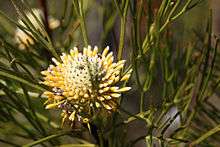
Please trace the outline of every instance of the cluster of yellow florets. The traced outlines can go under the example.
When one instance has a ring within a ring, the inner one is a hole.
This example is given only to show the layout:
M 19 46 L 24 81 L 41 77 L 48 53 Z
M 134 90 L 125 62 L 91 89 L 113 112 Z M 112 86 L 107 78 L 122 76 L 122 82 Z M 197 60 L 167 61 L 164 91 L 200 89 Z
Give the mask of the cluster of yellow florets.
M 121 88 L 117 86 L 120 81 L 124 81 L 128 80 L 131 74 L 132 70 L 128 71 L 126 74 L 122 75 L 121 71 L 125 64 L 125 60 L 118 61 L 117 63 L 113 63 L 114 56 L 112 52 L 108 53 L 110 47 L 106 47 L 102 53 L 103 54 L 98 54 L 98 49 L 96 46 L 93 50 L 89 45 L 88 48 L 84 48 L 83 53 L 79 53 L 76 47 L 70 51 L 70 54 L 63 54 L 61 57 L 62 62 L 58 62 L 54 57 L 52 60 L 56 65 L 50 65 L 46 71 L 42 71 L 42 74 L 45 75 L 43 83 L 48 86 L 52 87 L 52 90 L 44 92 L 44 93 L 48 99 L 46 103 L 47 104 L 46 109 L 55 108 L 62 109 L 63 113 L 63 120 L 68 119 L 72 121 L 76 119 L 79 121 L 86 122 L 93 116 L 98 112 L 102 111 L 102 110 L 111 112 L 117 110 L 117 102 L 122 93 L 131 89 L 130 87 L 125 87 Z

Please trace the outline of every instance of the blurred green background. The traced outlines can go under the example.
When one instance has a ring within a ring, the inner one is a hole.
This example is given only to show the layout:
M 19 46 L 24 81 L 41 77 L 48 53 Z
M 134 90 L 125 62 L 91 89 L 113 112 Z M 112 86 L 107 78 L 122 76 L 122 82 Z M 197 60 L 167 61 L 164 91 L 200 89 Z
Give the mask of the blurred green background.
M 220 0 L 203 0 L 201 3 L 175 21 L 171 26 L 170 30 L 172 34 L 172 38 L 170 38 L 175 49 L 176 48 L 182 49 L 190 44 L 188 42 L 193 40 L 197 41 L 196 36 L 198 35 L 204 36 L 210 9 L 212 9 L 213 15 L 212 22 L 213 30 L 213 34 L 219 35 L 220 31 Z M 97 45 L 100 47 L 110 46 L 115 53 L 119 38 L 120 20 L 118 16 L 114 15 L 112 8 L 112 2 L 109 0 L 84 0 L 84 9 L 86 12 L 86 25 L 88 32 L 88 36 L 92 46 Z M 67 31 L 63 31 L 61 27 L 52 31 L 54 46 L 62 51 L 67 42 L 71 41 L 72 46 L 77 46 L 82 47 L 83 41 L 79 30 L 76 30 L 69 40 L 68 36 L 69 30 L 78 23 L 74 24 L 66 28 Z M 64 11 L 71 11 L 71 6 L 65 7 L 65 2 L 58 0 L 48 0 L 47 3 L 49 14 L 53 17 L 61 21 L 65 19 L 64 25 L 68 22 L 68 18 L 72 13 L 68 13 L 65 18 L 62 18 Z M 127 110 L 133 113 L 137 113 L 139 109 L 139 98 L 138 87 L 133 78 L 130 84 L 133 88 L 131 92 L 127 94 L 123 102 L 123 106 L 125 106 Z M 7 140 L 10 138 L 10 141 L 20 144 L 30 143 L 30 140 L 17 137 L 13 138 L 11 135 L 13 131 L 18 132 L 20 131 L 13 124 L 7 123 L 5 128 L 0 128 L 4 133 L 0 136 Z M 131 11 L 128 15 L 127 22 L 125 46 L 126 50 L 123 55 L 123 58 L 128 59 L 128 63 L 132 61 L 130 59 L 132 48 L 131 44 L 132 40 L 130 31 L 131 21 Z M 143 131 L 144 125 L 139 122 L 135 122 L 128 127 L 128 135 L 127 139 L 131 140 L 147 133 Z M 2 24 L 0 28 L 0 34 L 8 40 L 12 37 L 16 28 L 5 20 L 6 19 L 0 17 L 0 23 Z M 158 89 L 161 85 L 160 79 L 161 77 L 159 74 L 158 81 L 147 96 L 157 107 L 162 103 L 161 94 Z M 10 1 L 0 0 L 0 10 L 6 13 L 11 18 L 16 21 L 18 17 L 14 8 Z M 52 111 L 53 115 L 48 115 L 46 111 L 44 111 L 42 106 L 43 100 L 35 99 L 34 102 L 41 112 L 56 121 L 54 122 L 60 125 L 60 119 L 58 119 L 58 112 Z M 30 3 L 33 8 L 42 8 L 40 1 L 34 0 L 30 0 Z M 220 105 L 219 100 L 214 97 L 210 101 L 217 107 Z M 154 9 L 157 10 L 161 0 L 154 0 Z M 115 21 L 112 25 L 111 22 L 107 21 L 110 16 Z M 144 16 L 143 19 L 143 25 L 139 28 L 145 30 Z M 42 67 L 36 67 L 42 69 L 48 65 L 42 65 Z M 143 145 L 143 141 L 135 146 L 139 146 Z M 145 100 L 145 105 L 148 106 L 149 102 Z M 72 143 L 65 138 L 64 140 L 68 143 Z M 140 35 L 144 36 L 144 31 L 142 31 Z M 67 3 L 71 4 L 71 1 L 66 0 Z M 134 130 L 140 133 L 132 133 Z M 21 123 L 23 118 L 19 116 L 20 118 Z M 0 144 L 0 146 L 5 146 L 5 144 Z M 104 25 L 108 22 L 108 26 Z M 142 70 L 144 74 L 144 67 Z M 65 32 L 62 35 L 61 32 Z M 8 134 L 8 136 L 4 135 Z

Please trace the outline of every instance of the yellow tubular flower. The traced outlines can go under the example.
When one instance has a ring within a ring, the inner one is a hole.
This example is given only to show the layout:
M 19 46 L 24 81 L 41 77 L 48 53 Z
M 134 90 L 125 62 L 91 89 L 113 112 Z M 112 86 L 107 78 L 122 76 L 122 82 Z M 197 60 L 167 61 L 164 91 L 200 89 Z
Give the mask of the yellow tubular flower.
M 64 118 L 63 117 L 64 121 L 67 117 L 71 121 L 77 120 L 83 122 L 87 122 L 96 114 L 101 111 L 111 112 L 117 110 L 117 102 L 122 93 L 131 89 L 130 87 L 119 87 L 119 82 L 128 80 L 131 74 L 132 70 L 121 76 L 121 71 L 125 63 L 124 59 L 114 64 L 113 61 L 114 57 L 112 52 L 108 53 L 110 47 L 106 47 L 102 53 L 103 54 L 98 54 L 98 49 L 96 46 L 93 50 L 90 45 L 88 48 L 84 48 L 81 54 L 76 47 L 70 51 L 70 54 L 63 54 L 61 57 L 62 62 L 58 62 L 55 58 L 51 58 L 55 65 L 50 65 L 48 69 L 41 72 L 45 77 L 44 78 L 43 84 L 52 87 L 52 91 L 47 91 L 43 93 L 48 99 L 46 103 L 47 104 L 46 109 L 57 108 L 62 109 Z

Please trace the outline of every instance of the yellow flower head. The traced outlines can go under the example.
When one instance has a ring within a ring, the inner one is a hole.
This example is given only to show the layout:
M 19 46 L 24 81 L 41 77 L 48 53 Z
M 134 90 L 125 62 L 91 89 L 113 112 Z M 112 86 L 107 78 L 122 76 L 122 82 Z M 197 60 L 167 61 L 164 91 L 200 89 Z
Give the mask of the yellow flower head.
M 121 71 L 125 64 L 125 60 L 118 61 L 117 63 L 113 63 L 113 52 L 108 53 L 110 47 L 106 47 L 102 53 L 103 54 L 98 54 L 98 48 L 91 49 L 91 46 L 88 46 L 88 48 L 84 48 L 83 53 L 79 53 L 76 47 L 70 51 L 70 54 L 63 54 L 61 57 L 62 62 L 58 62 L 56 59 L 52 58 L 52 60 L 56 65 L 50 65 L 46 71 L 42 71 L 42 74 L 45 75 L 43 84 L 52 87 L 52 91 L 47 91 L 44 93 L 48 99 L 46 109 L 54 108 L 58 108 L 63 110 L 63 119 L 69 118 L 69 120 L 74 121 L 76 118 L 78 121 L 87 122 L 92 117 L 99 112 L 103 110 L 109 112 L 117 110 L 117 102 L 122 93 L 131 89 L 130 87 L 126 87 L 120 88 L 118 85 L 119 82 L 128 80 L 131 74 L 132 70 L 128 71 L 126 74 L 122 75 Z

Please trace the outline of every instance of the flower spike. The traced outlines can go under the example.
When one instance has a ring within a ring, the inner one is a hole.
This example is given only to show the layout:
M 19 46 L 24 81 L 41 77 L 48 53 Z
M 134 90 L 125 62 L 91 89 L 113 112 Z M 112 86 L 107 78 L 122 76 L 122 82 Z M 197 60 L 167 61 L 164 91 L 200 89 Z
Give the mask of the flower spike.
M 131 89 L 130 87 L 120 87 L 120 81 L 124 81 L 128 80 L 130 76 L 132 71 L 130 70 L 127 74 L 122 77 L 120 76 L 125 63 L 125 60 L 118 61 L 117 63 L 114 63 L 113 52 L 108 53 L 109 51 L 109 47 L 105 48 L 100 56 L 98 52 L 98 47 L 95 46 L 93 50 L 91 46 L 86 47 L 88 48 L 83 48 L 83 53 L 79 52 L 77 48 L 71 49 L 69 54 L 62 54 L 61 58 L 63 62 L 59 62 L 54 58 L 52 58 L 54 65 L 50 65 L 48 69 L 41 72 L 44 76 L 44 80 L 42 83 L 50 87 L 51 87 L 52 91 L 45 91 L 44 94 L 48 99 L 46 103 L 46 108 L 49 109 L 53 108 L 57 108 L 62 110 L 63 121 L 67 119 L 71 121 L 79 120 L 83 123 L 88 123 L 94 115 L 102 111 L 110 112 L 117 110 L 117 102 L 122 93 Z

